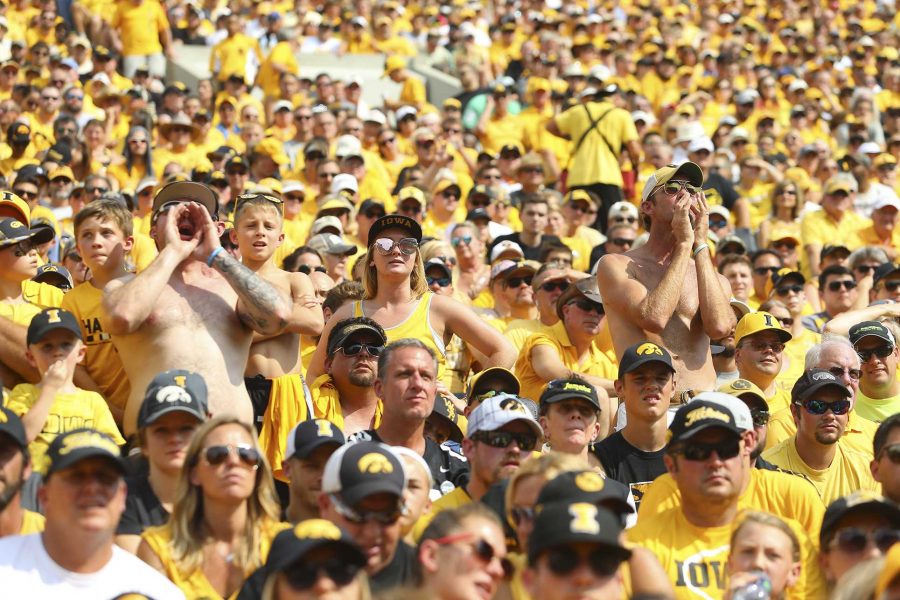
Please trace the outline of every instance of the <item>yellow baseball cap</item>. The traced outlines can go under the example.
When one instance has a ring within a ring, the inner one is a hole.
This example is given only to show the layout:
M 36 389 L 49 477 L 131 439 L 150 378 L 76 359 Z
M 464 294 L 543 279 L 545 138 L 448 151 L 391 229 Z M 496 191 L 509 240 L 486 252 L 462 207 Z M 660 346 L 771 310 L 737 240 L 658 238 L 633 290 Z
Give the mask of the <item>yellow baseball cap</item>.
M 655 188 L 666 183 L 678 175 L 682 175 L 687 177 L 690 184 L 700 188 L 703 182 L 703 173 L 701 168 L 697 164 L 687 161 L 678 165 L 671 164 L 657 170 L 649 177 L 644 187 L 642 194 L 642 201 L 646 201 Z
M 406 186 L 399 191 L 398 198 L 398 204 L 408 199 L 412 199 L 418 202 L 423 207 L 426 203 L 424 193 L 420 188 L 413 186 Z
M 406 68 L 408 62 L 401 56 L 394 55 L 388 57 L 385 62 L 384 76 L 387 76 L 394 71 Z
M 746 395 L 751 395 L 761 401 L 768 410 L 768 404 L 764 392 L 757 386 L 753 383 L 745 379 L 737 378 L 719 387 L 717 391 L 741 398 Z
M 768 313 L 763 311 L 759 311 L 745 315 L 738 323 L 735 332 L 735 344 L 738 345 L 744 337 L 765 331 L 774 331 L 780 337 L 782 342 L 786 342 L 792 339 L 792 335 L 787 331 L 781 327 L 780 323 L 775 317 Z
M 286 153 L 284 152 L 282 144 L 277 139 L 269 137 L 262 140 L 253 148 L 253 152 L 268 156 L 277 164 L 282 166 L 289 164 L 290 160 Z

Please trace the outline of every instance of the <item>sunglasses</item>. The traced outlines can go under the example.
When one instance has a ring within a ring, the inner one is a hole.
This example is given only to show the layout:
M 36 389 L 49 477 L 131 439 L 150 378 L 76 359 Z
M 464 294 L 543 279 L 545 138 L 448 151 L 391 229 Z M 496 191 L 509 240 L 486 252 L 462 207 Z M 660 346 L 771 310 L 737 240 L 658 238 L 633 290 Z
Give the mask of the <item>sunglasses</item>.
M 283 572 L 290 587 L 298 591 L 310 589 L 315 585 L 322 573 L 338 587 L 344 587 L 354 580 L 362 568 L 360 565 L 343 560 L 337 556 L 330 560 L 319 563 L 309 563 L 305 561 L 297 561 Z
M 406 508 L 402 501 L 398 501 L 397 505 L 394 509 L 386 511 L 361 511 L 353 508 L 343 502 L 335 495 L 330 495 L 331 500 L 335 508 L 336 512 L 352 523 L 357 524 L 361 524 L 374 521 L 383 525 L 391 525 L 397 522 L 401 516 L 405 514 Z
M 773 248 L 778 249 L 782 249 L 791 251 L 797 248 L 797 244 L 790 242 L 776 242 L 772 244 Z
M 851 402 L 845 399 L 829 403 L 822 400 L 813 399 L 805 402 L 802 405 L 807 412 L 814 415 L 824 415 L 829 409 L 835 415 L 843 415 L 848 413 L 851 407 Z
M 386 213 L 381 211 L 375 210 L 371 210 L 367 211 L 363 211 L 362 215 L 367 218 L 372 219 L 377 219 L 385 216 Z
M 900 443 L 896 443 L 885 447 L 880 451 L 877 457 L 879 459 L 886 454 L 891 462 L 895 464 L 900 464 Z
M 900 540 L 900 531 L 893 529 L 882 528 L 871 532 L 858 528 L 850 527 L 838 531 L 830 544 L 831 548 L 837 548 L 846 553 L 851 554 L 859 553 L 867 549 L 873 543 L 882 553 L 886 553 L 892 546 Z
M 449 266 L 453 267 L 457 265 L 457 261 L 456 257 L 446 256 L 436 256 L 432 257 L 440 260 Z
M 785 344 L 781 342 L 767 342 L 759 340 L 748 340 L 746 345 L 758 352 L 763 352 L 770 349 L 776 353 L 780 353 L 784 350 Z
M 677 195 L 682 189 L 686 190 L 689 194 L 694 195 L 698 194 L 703 190 L 684 181 L 670 181 L 656 189 L 661 189 L 668 195 Z
M 384 346 L 380 346 L 358 343 L 356 344 L 350 344 L 338 347 L 339 351 L 346 356 L 355 356 L 364 351 L 369 355 L 373 357 L 379 357 L 384 349 Z
M 768 424 L 770 417 L 770 412 L 764 409 L 751 409 L 750 413 L 754 426 L 760 427 L 764 426 Z
M 621 563 L 619 557 L 611 556 L 603 550 L 599 549 L 589 552 L 586 557 L 569 547 L 558 547 L 550 549 L 547 553 L 547 567 L 555 574 L 559 576 L 566 576 L 572 574 L 586 562 L 590 570 L 596 577 L 605 578 L 612 577 L 617 571 Z
M 604 309 L 602 305 L 592 301 L 585 299 L 579 299 L 569 303 L 569 305 L 574 305 L 581 310 L 585 312 L 590 312 L 592 311 L 602 315 L 604 313 Z
M 784 328 L 788 328 L 792 326 L 795 320 L 791 317 L 784 317 L 780 318 L 776 317 L 776 318 Z
M 862 373 L 861 369 L 849 368 L 846 369 L 841 367 L 832 367 L 827 370 L 836 377 L 842 377 L 846 375 L 852 380 L 860 380 Z
M 567 280 L 559 280 L 557 281 L 550 281 L 543 283 L 540 287 L 540 289 L 546 292 L 550 292 L 559 291 L 563 292 L 569 288 L 570 284 Z
M 723 219 L 716 219 L 710 218 L 708 222 L 710 228 L 718 229 L 727 226 L 728 222 Z
M 533 276 L 527 276 L 523 277 L 513 277 L 506 280 L 505 284 L 507 288 L 516 288 L 520 287 L 523 283 L 528 286 L 531 286 L 533 280 Z
M 878 267 L 871 265 L 859 265 L 853 269 L 863 274 L 867 274 L 876 270 Z
M 588 214 L 593 215 L 597 214 L 597 209 L 591 209 L 588 205 L 580 204 L 572 204 L 572 210 L 576 212 Z
M 301 194 L 287 194 L 285 195 L 284 196 L 284 200 L 287 201 L 297 201 L 301 202 L 305 200 L 305 195 Z
M 706 443 L 690 441 L 686 443 L 678 450 L 674 453 L 683 455 L 686 460 L 693 461 L 704 461 L 709 459 L 714 451 L 720 460 L 727 460 L 733 458 L 739 454 L 740 450 L 740 438 L 732 438 L 716 443 Z
M 86 187 L 85 189 L 88 194 L 92 194 L 97 193 L 102 195 L 110 191 L 110 189 L 106 187 Z
M 391 138 L 387 138 L 379 140 L 378 143 L 380 145 L 386 145 L 390 143 L 392 143 L 396 141 L 396 137 L 389 137 Z
M 426 276 L 426 280 L 429 286 L 437 283 L 439 287 L 447 287 L 451 285 L 451 277 L 434 277 Z
M 886 281 L 881 284 L 887 291 L 892 292 L 896 292 L 900 287 L 900 281 Z
M 473 208 L 487 208 L 490 204 L 490 200 L 470 200 L 469 202 Z
M 530 522 L 534 520 L 536 516 L 536 511 L 535 507 L 515 507 L 510 510 L 510 516 L 513 522 L 516 526 L 520 526 L 524 522 Z
M 873 355 L 878 357 L 880 359 L 885 359 L 893 353 L 895 347 L 888 345 L 884 345 L 876 348 L 864 350 L 857 350 L 857 353 L 862 363 L 866 363 L 871 359 Z
M 628 216 L 630 217 L 615 217 L 612 222 L 619 223 L 635 223 L 637 219 L 635 218 L 637 217 L 632 217 Z
M 413 238 L 403 238 L 395 242 L 388 238 L 380 238 L 374 241 L 374 247 L 383 255 L 390 255 L 395 248 L 399 248 L 401 254 L 407 256 L 414 255 L 418 247 L 418 242 Z
M 835 292 L 840 291 L 843 287 L 849 291 L 857 287 L 856 281 L 851 280 L 843 280 L 839 281 L 833 281 L 828 283 L 827 287 L 829 291 Z
M 782 267 L 776 266 L 772 266 L 768 267 L 755 267 L 753 270 L 754 274 L 761 276 L 767 276 L 771 274 L 777 273 Z
M 630 247 L 634 244 L 635 240 L 627 238 L 611 238 L 611 243 L 618 246 L 626 247 Z
M 462 236 L 451 239 L 451 244 L 453 247 L 457 247 L 461 245 L 469 246 L 473 240 L 473 236 Z
M 775 289 L 778 296 L 786 296 L 791 293 L 797 294 L 801 293 L 804 289 L 802 285 L 791 285 L 787 286 L 781 286 Z
M 207 463 L 213 466 L 217 466 L 225 463 L 234 450 L 240 462 L 249 467 L 258 467 L 261 460 L 261 456 L 259 452 L 251 446 L 242 444 L 236 446 L 230 445 L 216 445 L 205 448 L 202 453 Z
M 313 267 L 309 265 L 304 264 L 297 267 L 297 272 L 309 275 L 313 272 L 327 273 L 326 267 L 321 266 L 317 266 Z
M 537 436 L 532 433 L 526 433 L 503 431 L 483 431 L 476 433 L 473 437 L 474 440 L 485 444 L 494 448 L 508 448 L 514 441 L 521 451 L 533 451 L 537 443 Z
M 38 198 L 38 192 L 33 192 L 21 190 L 13 190 L 13 193 L 22 198 L 32 200 Z

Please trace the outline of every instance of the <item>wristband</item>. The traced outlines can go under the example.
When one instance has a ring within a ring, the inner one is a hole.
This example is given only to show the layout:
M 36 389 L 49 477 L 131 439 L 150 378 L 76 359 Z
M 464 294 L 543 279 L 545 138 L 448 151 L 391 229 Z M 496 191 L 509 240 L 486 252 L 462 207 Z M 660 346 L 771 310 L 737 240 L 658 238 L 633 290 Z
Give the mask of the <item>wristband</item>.
M 697 255 L 705 249 L 709 249 L 709 245 L 706 243 L 702 243 L 695 248 L 692 253 L 692 257 L 696 259 Z
M 211 252 L 209 256 L 206 261 L 206 262 L 209 267 L 212 267 L 212 262 L 220 253 L 224 251 L 224 249 L 221 245 Z

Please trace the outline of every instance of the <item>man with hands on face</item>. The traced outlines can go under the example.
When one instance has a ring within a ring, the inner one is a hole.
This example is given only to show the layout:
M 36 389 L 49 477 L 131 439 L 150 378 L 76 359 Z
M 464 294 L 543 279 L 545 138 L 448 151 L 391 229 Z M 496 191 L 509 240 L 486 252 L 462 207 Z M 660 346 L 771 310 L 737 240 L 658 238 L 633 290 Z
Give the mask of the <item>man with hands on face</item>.
M 211 413 L 231 412 L 252 423 L 252 409 L 242 376 L 247 363 L 253 334 L 272 335 L 282 330 L 289 319 L 292 308 L 287 298 L 266 281 L 225 252 L 219 240 L 225 226 L 218 220 L 218 207 L 215 195 L 206 185 L 192 182 L 174 182 L 162 188 L 155 197 L 152 209 L 151 234 L 161 252 L 148 268 L 136 275 L 130 274 L 110 282 L 104 290 L 104 307 L 113 341 L 123 360 L 123 365 L 133 387 L 125 412 L 125 434 L 133 432 L 142 397 L 134 391 L 144 389 L 156 373 L 173 368 L 187 368 L 202 375 L 208 383 Z
M 699 166 L 689 161 L 678 165 L 669 165 L 658 170 L 649 178 L 642 193 L 641 214 L 650 237 L 645 245 L 623 254 L 605 255 L 598 264 L 597 276 L 600 290 L 616 290 L 617 294 L 604 294 L 604 304 L 617 355 L 620 359 L 626 348 L 640 341 L 650 340 L 671 350 L 678 375 L 679 391 L 714 389 L 716 376 L 710 354 L 710 339 L 720 339 L 730 334 L 736 319 L 729 303 L 730 287 L 726 279 L 715 271 L 708 243 L 708 204 L 701 189 L 703 174 Z

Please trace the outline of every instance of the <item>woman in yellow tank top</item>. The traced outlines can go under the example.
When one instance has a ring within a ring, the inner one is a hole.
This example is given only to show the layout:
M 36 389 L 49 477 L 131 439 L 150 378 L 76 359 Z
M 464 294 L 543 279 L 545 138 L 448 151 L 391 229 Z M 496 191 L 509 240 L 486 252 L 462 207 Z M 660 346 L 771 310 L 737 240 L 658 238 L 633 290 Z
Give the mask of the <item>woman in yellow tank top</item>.
M 220 415 L 209 420 L 196 431 L 187 452 L 170 521 L 164 526 L 149 528 L 143 533 L 137 556 L 172 580 L 189 598 L 229 599 L 236 597 L 244 580 L 265 563 L 274 535 L 290 526 L 279 522 L 279 512 L 270 467 L 259 449 L 252 427 L 229 415 Z
M 422 234 L 420 225 L 411 218 L 396 214 L 388 214 L 374 222 L 369 232 L 367 262 L 363 276 L 365 299 L 345 306 L 338 310 L 327 323 L 307 373 L 307 378 L 312 381 L 324 372 L 327 340 L 334 323 L 353 316 L 365 316 L 373 319 L 383 327 L 389 343 L 404 338 L 418 339 L 434 351 L 439 361 L 439 378 L 445 369 L 445 345 L 454 333 L 477 352 L 483 368 L 498 366 L 509 368 L 517 358 L 514 348 L 495 330 L 488 325 L 469 308 L 447 296 L 436 296 L 428 290 L 422 258 L 419 250 Z

